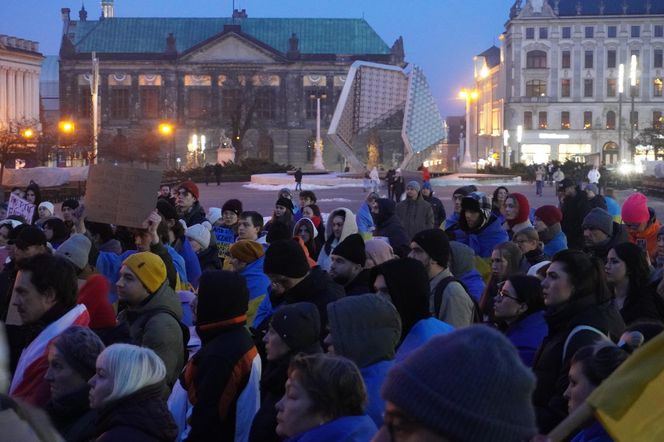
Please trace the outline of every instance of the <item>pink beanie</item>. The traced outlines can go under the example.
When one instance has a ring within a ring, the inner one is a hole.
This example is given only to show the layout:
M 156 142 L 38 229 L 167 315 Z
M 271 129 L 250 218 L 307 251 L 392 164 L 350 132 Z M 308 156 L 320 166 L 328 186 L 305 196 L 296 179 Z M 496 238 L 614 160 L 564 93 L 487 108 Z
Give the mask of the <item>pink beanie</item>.
M 623 203 L 621 214 L 623 221 L 630 224 L 640 224 L 648 221 L 650 217 L 647 205 L 647 197 L 641 193 L 637 192 L 629 196 Z

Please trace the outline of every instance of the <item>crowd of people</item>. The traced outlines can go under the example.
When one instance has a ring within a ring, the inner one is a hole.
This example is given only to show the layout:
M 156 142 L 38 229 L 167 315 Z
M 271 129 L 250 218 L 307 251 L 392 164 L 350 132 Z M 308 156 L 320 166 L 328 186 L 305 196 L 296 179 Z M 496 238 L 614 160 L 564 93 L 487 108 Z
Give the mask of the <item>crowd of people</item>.
M 0 220 L 0 319 L 0 416 L 5 440 L 118 441 L 398 441 L 538 441 L 578 407 L 630 354 L 664 330 L 664 231 L 643 194 L 633 193 L 621 204 L 619 216 L 608 212 L 611 191 L 601 194 L 594 183 L 577 183 L 567 178 L 556 183 L 559 205 L 539 205 L 501 185 L 490 195 L 469 184 L 452 191 L 453 211 L 448 215 L 428 180 L 403 182 L 403 198 L 395 197 L 394 185 L 384 197 L 376 185 L 357 210 L 341 207 L 323 215 L 311 190 L 280 190 L 269 219 L 234 197 L 204 210 L 197 185 L 190 181 L 161 187 L 153 210 L 139 229 L 88 221 L 78 200 L 64 200 L 59 214 L 54 204 L 41 200 L 38 185 L 12 191 L 38 207 L 33 220 L 14 216 Z M 576 430 L 573 441 L 611 441 L 608 432 L 594 419 Z

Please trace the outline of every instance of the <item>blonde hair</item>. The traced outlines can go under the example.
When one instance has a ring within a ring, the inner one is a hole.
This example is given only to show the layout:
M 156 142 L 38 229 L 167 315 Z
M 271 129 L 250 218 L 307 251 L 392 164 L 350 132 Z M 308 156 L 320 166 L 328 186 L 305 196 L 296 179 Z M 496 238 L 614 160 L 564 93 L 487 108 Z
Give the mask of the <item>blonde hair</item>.
M 160 357 L 151 349 L 128 344 L 113 344 L 105 349 L 98 357 L 97 364 L 103 366 L 113 380 L 113 389 L 110 395 L 104 399 L 105 403 L 125 397 L 145 387 L 162 382 L 166 375 L 166 368 Z

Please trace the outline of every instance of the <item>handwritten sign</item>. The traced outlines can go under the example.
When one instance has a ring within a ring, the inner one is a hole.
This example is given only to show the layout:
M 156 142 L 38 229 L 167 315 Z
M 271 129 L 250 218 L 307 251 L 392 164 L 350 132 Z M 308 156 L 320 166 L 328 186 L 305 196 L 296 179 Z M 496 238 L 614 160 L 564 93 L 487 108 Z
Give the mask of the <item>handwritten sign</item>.
M 158 170 L 150 170 L 118 166 L 107 164 L 90 165 L 84 202 L 85 206 L 86 219 L 97 222 L 137 228 L 141 228 L 143 223 L 150 213 L 156 207 L 156 199 L 155 195 L 159 188 L 162 176 L 162 172 Z
M 19 197 L 12 193 L 9 200 L 7 212 L 7 216 L 16 215 L 23 217 L 29 225 L 32 221 L 35 209 L 35 205 Z

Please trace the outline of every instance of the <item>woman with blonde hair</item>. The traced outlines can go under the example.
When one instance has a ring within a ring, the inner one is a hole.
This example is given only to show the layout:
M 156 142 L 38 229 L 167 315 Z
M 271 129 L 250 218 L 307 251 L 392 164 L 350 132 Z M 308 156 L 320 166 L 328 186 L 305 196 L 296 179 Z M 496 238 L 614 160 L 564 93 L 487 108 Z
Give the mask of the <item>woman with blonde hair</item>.
M 96 427 L 97 438 L 95 442 L 108 442 L 136 440 L 159 442 L 174 441 L 178 434 L 178 430 L 163 398 L 166 369 L 163 362 L 153 350 L 128 344 L 115 344 L 106 348 L 97 358 L 95 375 L 88 381 L 91 387 L 89 397 L 91 409 L 97 409 L 99 414 Z

